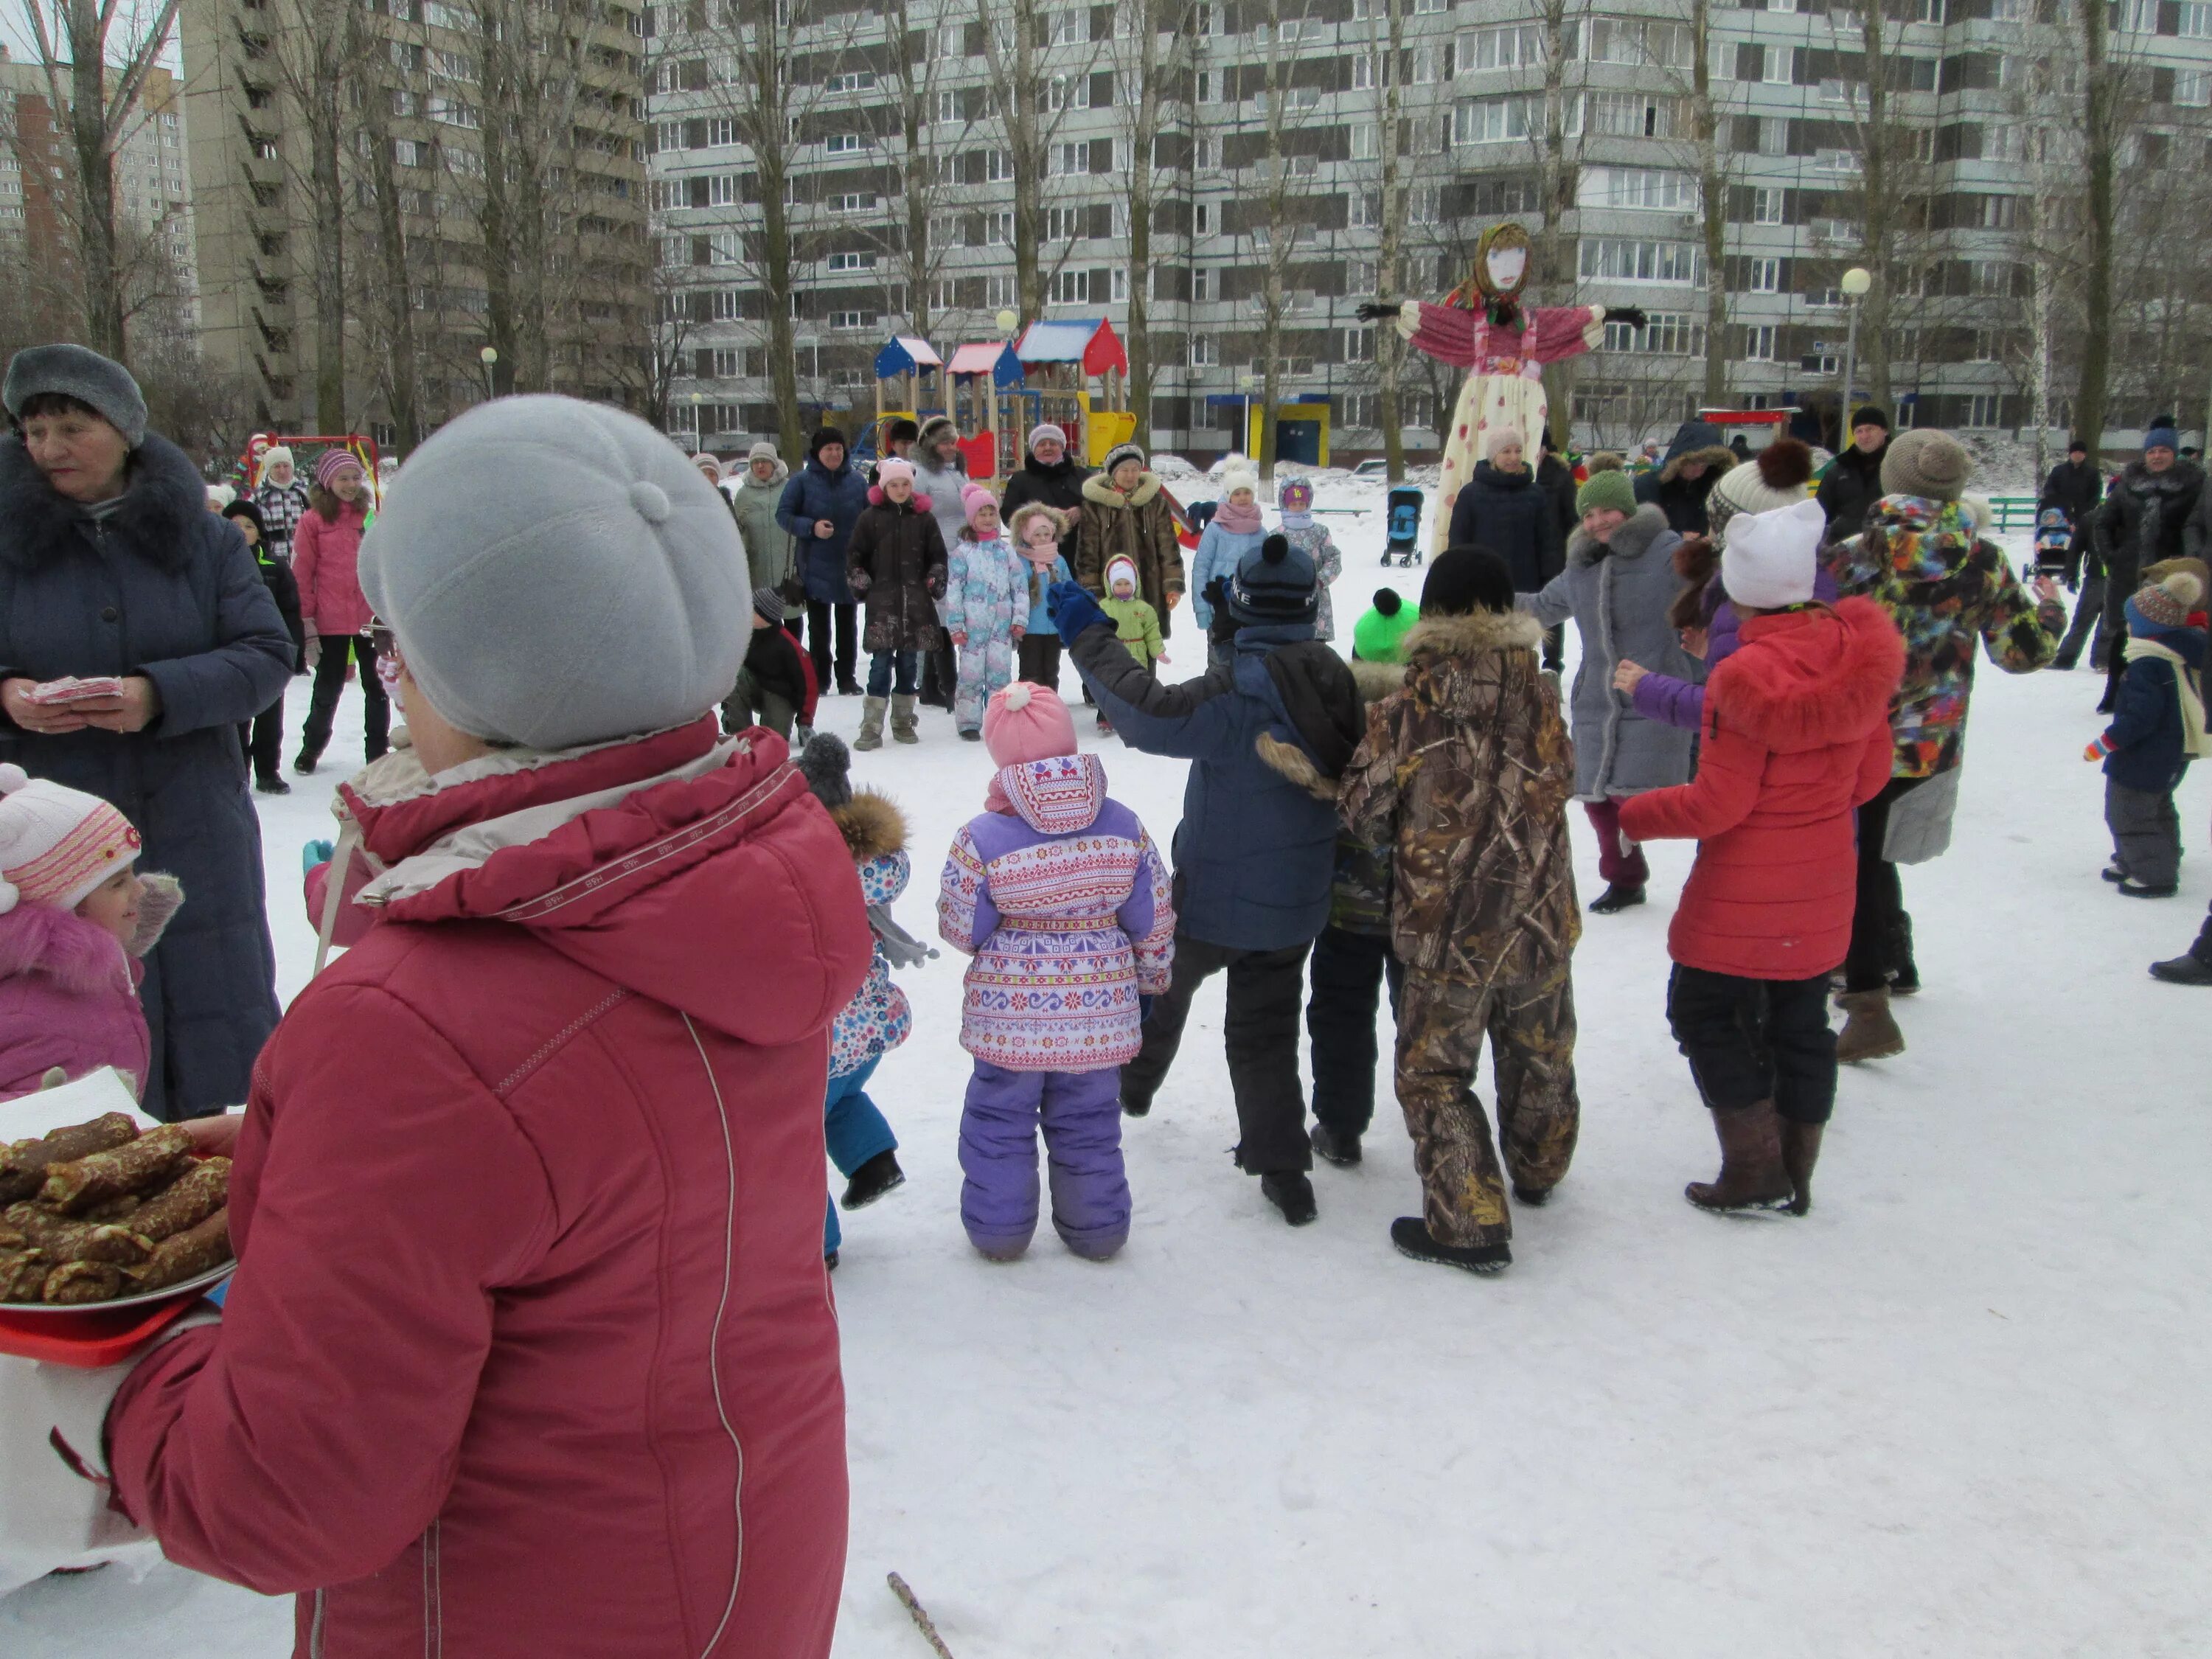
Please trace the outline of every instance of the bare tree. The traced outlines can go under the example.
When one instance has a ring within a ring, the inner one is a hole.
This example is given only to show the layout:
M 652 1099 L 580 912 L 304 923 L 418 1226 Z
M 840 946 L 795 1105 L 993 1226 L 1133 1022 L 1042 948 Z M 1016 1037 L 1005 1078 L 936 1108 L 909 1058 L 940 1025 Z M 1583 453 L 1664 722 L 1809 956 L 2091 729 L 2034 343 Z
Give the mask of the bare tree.
M 114 172 L 117 158 L 135 119 L 148 74 L 167 44 L 180 0 L 166 0 L 123 14 L 118 0 L 17 0 L 46 82 L 49 113 L 57 131 L 67 130 L 56 203 L 74 237 L 87 340 L 95 349 L 120 361 L 127 360 L 128 266 L 116 207 Z
M 2075 0 L 2079 32 L 2083 190 L 2081 230 L 2081 344 L 2073 421 L 2095 453 L 2101 447 L 2106 416 L 2112 319 L 2112 282 L 2116 226 L 2115 170 L 2120 141 L 2121 70 L 2110 49 L 2108 9 L 2098 0 Z
M 1154 222 L 1159 198 L 1161 142 L 1173 110 L 1188 111 L 1187 80 L 1192 70 L 1188 46 L 1195 22 L 1191 0 L 1118 0 L 1112 53 L 1115 104 L 1122 111 L 1121 143 L 1128 148 L 1126 204 L 1128 232 L 1127 345 L 1136 441 L 1149 449 L 1156 356 L 1150 323 Z
M 1713 0 L 1690 0 L 1691 74 L 1689 90 L 1690 132 L 1700 197 L 1699 208 L 1705 265 L 1705 325 L 1702 399 L 1706 407 L 1720 407 L 1727 399 L 1728 330 L 1727 233 L 1729 189 L 1725 135 L 1729 128 L 1715 94 L 1711 72 Z
M 1100 53 L 1086 39 L 1054 40 L 1054 30 L 1065 20 L 1086 29 L 1091 13 L 1082 8 L 1047 12 L 1037 0 L 977 0 L 982 47 L 992 87 L 997 90 L 1007 172 L 1012 189 L 1012 238 L 1019 309 L 1029 319 L 1042 315 L 1052 273 L 1045 261 L 1048 197 L 1055 172 L 1055 149 L 1075 82 L 1086 80 Z M 1054 47 L 1082 46 L 1081 58 L 1053 58 Z
M 1376 276 L 1379 298 L 1387 304 L 1402 301 L 1407 181 L 1402 142 L 1404 65 L 1406 61 L 1405 0 L 1383 0 L 1370 8 L 1367 49 L 1373 86 L 1378 185 L 1378 240 Z M 1400 381 L 1406 360 L 1405 343 L 1392 325 L 1378 327 L 1375 341 L 1378 421 L 1384 447 L 1388 481 L 1402 483 L 1406 469 Z

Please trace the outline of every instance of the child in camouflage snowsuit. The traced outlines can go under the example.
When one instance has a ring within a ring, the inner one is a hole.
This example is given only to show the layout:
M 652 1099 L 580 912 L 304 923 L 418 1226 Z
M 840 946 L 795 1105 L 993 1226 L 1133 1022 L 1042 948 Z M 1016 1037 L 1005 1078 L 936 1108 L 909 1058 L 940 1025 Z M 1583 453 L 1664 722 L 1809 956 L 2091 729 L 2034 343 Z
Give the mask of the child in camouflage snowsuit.
M 944 623 L 959 656 L 953 708 L 957 726 L 963 739 L 981 742 L 983 713 L 992 693 L 1013 679 L 1015 654 L 1025 634 L 1030 615 L 1028 567 L 1001 532 L 997 500 L 980 485 L 969 484 L 962 494 L 967 520 L 950 551 L 947 587 L 942 608 Z
M 1366 734 L 1343 777 L 1339 799 L 1342 830 L 1355 844 L 1392 847 L 1391 941 L 1407 975 L 1397 1011 L 1396 1083 L 1424 1188 L 1424 1216 L 1394 1222 L 1392 1241 L 1410 1257 L 1489 1273 L 1510 1263 L 1507 1175 L 1520 1201 L 1540 1205 L 1567 1170 L 1579 1129 L 1570 958 L 1580 927 L 1564 810 L 1574 790 L 1574 757 L 1553 690 L 1540 669 L 1542 629 L 1533 617 L 1516 613 L 1510 572 L 1493 553 L 1462 547 L 1435 561 L 1424 587 L 1421 623 L 1407 635 L 1405 688 L 1369 706 Z M 1504 1170 L 1472 1085 L 1486 1032 L 1492 1042 Z

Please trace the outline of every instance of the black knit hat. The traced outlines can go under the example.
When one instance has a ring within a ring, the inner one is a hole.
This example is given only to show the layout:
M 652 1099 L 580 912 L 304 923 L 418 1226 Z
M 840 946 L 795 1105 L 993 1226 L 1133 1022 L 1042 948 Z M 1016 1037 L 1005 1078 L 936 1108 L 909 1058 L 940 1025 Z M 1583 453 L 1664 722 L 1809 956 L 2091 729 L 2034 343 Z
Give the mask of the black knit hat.
M 1852 428 L 1868 425 L 1875 426 L 1885 431 L 1890 430 L 1890 422 L 1882 410 L 1873 405 L 1863 405 L 1854 412 L 1851 421 Z
M 263 516 L 256 504 L 248 497 L 240 496 L 223 507 L 221 515 L 226 518 L 251 520 L 258 532 L 265 534 L 266 526 Z
M 903 441 L 913 442 L 918 440 L 921 429 L 913 420 L 901 416 L 890 421 L 884 430 L 884 440 L 886 446 Z
M 844 742 L 832 732 L 816 732 L 796 757 L 793 763 L 821 804 L 832 809 L 851 802 L 852 792 L 849 777 L 850 753 Z
M 1318 611 L 1317 574 L 1311 558 L 1279 533 L 1268 535 L 1259 548 L 1243 555 L 1225 593 L 1229 610 L 1239 623 L 1249 626 L 1311 622 Z
M 1480 545 L 1462 544 L 1449 548 L 1431 563 L 1422 590 L 1420 613 L 1425 617 L 1467 615 L 1479 610 L 1503 613 L 1515 609 L 1514 589 L 1510 568 L 1498 555 Z
M 839 428 L 825 425 L 814 432 L 809 439 L 808 452 L 810 459 L 817 459 L 823 447 L 833 444 L 843 447 L 847 444 L 846 435 Z
M 2085 441 L 2077 434 L 2069 439 L 2068 453 L 2086 453 L 2088 447 Z

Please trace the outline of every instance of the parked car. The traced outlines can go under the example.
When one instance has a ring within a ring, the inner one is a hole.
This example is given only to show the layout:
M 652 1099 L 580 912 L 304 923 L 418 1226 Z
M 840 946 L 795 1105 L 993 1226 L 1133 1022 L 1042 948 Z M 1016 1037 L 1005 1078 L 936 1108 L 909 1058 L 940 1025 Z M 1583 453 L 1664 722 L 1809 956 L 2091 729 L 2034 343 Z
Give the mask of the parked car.
M 1353 470 L 1352 476 L 1358 478 L 1386 478 L 1388 475 L 1388 461 L 1380 458 L 1364 460 L 1358 464 Z

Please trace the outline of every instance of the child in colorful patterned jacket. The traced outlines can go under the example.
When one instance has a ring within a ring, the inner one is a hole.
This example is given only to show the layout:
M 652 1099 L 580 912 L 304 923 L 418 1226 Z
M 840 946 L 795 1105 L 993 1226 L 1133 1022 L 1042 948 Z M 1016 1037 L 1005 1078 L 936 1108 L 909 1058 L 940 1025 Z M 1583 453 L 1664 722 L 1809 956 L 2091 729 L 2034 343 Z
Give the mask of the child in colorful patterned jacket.
M 904 891 L 911 877 L 905 819 L 895 804 L 873 790 L 852 791 L 848 779 L 849 751 L 840 738 L 819 732 L 810 739 L 795 764 L 837 823 L 857 866 L 876 943 L 872 963 L 860 989 L 832 1022 L 830 1078 L 825 1104 L 825 1136 L 830 1157 L 848 1183 L 842 1201 L 846 1211 L 857 1210 L 880 1199 L 906 1180 L 896 1158 L 896 1137 L 865 1088 L 884 1054 L 905 1042 L 913 1024 L 908 999 L 889 977 L 891 962 L 910 966 L 929 953 L 890 919 L 889 908 Z M 836 1202 L 825 1214 L 824 1258 L 834 1268 L 842 1241 Z
M 974 960 L 967 974 L 961 1043 L 975 1059 L 961 1125 L 962 1221 L 979 1252 L 1007 1261 L 1026 1250 L 1039 1217 L 1036 1136 L 1041 1119 L 1048 1159 L 1054 1227 L 1071 1251 L 1096 1261 L 1112 1257 L 1127 1239 L 1131 1207 L 1121 1148 L 1120 1067 L 1137 1054 L 1145 1007 L 1170 984 L 1175 922 L 1167 869 L 1135 813 L 1106 796 L 1104 769 L 1095 754 L 1078 753 L 1072 719 L 1055 691 L 1020 681 L 994 693 L 984 719 L 984 740 L 998 770 L 982 812 L 958 832 L 944 869 L 938 908 L 940 936 Z

